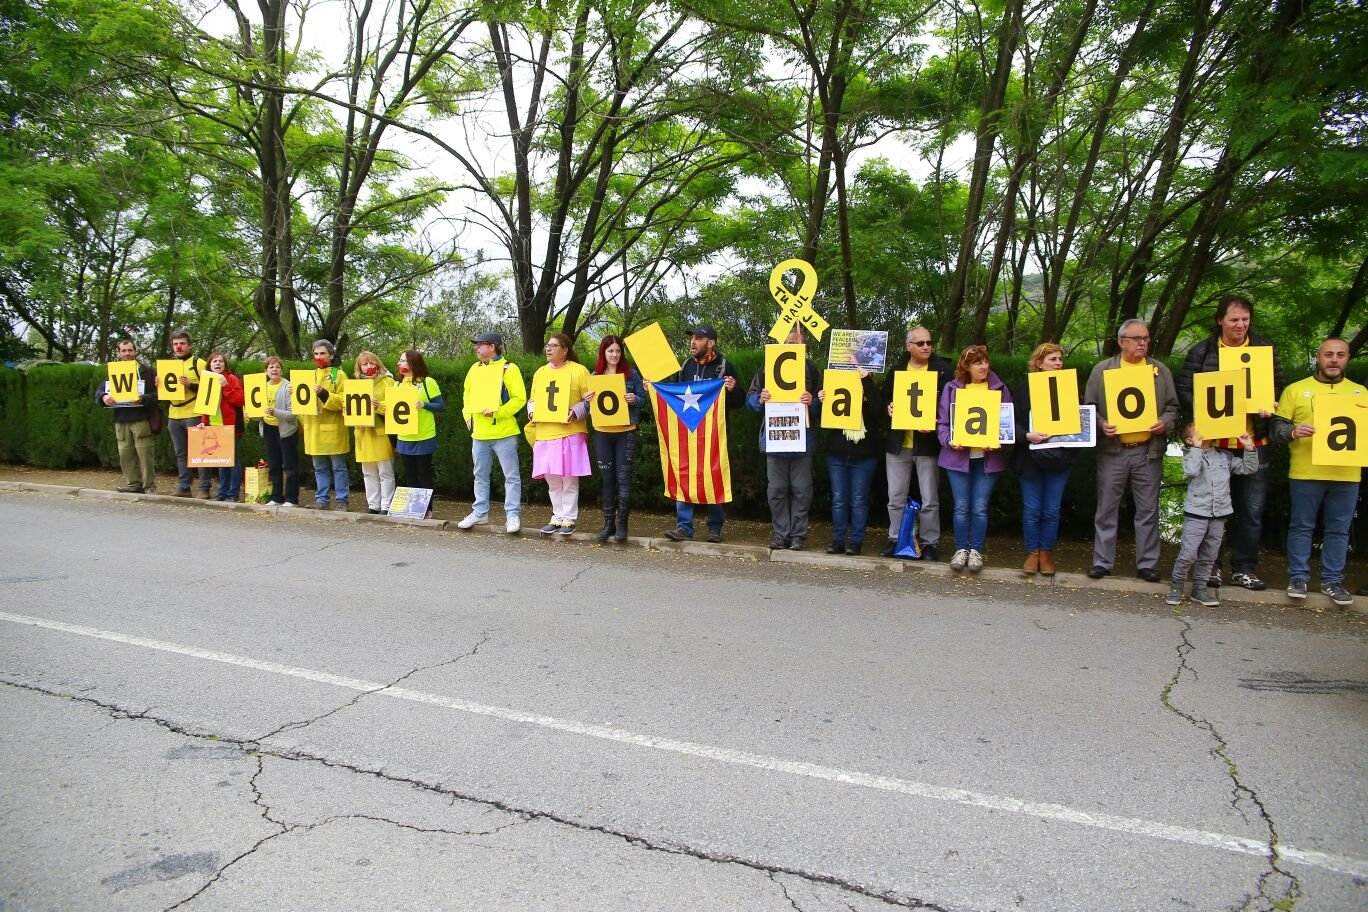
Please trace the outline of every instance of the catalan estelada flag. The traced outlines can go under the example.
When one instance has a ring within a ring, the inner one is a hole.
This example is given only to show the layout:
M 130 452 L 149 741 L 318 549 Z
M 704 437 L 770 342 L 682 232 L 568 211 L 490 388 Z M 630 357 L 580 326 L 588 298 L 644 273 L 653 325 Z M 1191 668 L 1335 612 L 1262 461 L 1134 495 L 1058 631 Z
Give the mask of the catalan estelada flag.
M 659 434 L 660 454 L 665 496 L 673 500 L 699 504 L 729 503 L 732 498 L 727 442 L 727 425 L 722 379 L 680 383 L 653 383 L 651 401 Z

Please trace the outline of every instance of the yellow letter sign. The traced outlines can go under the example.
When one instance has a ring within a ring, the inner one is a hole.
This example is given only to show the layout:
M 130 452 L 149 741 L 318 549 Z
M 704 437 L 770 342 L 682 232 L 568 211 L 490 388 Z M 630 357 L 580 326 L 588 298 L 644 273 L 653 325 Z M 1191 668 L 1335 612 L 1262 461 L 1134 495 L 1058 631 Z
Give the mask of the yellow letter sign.
M 1000 445 L 1000 422 L 1002 395 L 1000 390 L 991 389 L 985 384 L 971 384 L 956 390 L 952 414 L 951 441 L 954 445 L 970 448 L 994 449 Z
M 1052 436 L 1078 435 L 1082 430 L 1079 406 L 1078 378 L 1076 369 L 1062 369 L 1055 371 L 1035 371 L 1027 374 L 1031 403 L 1031 411 L 1029 417 L 1029 427 L 1036 433 Z
M 1148 431 L 1158 420 L 1157 395 L 1154 368 L 1146 362 L 1134 365 L 1123 362 L 1121 366 L 1103 372 L 1104 387 L 1107 407 L 1107 421 L 1116 427 L 1118 434 Z
M 821 427 L 830 429 L 859 430 L 863 425 L 863 388 L 859 372 L 827 369 L 824 373 L 823 385 L 824 395 L 820 423 Z
M 770 393 L 770 401 L 782 403 L 789 402 L 799 402 L 805 389 L 805 369 L 804 360 L 806 352 L 805 346 L 801 344 L 766 344 L 765 349 L 765 387 Z
M 891 425 L 893 430 L 935 431 L 937 418 L 938 376 L 935 371 L 923 369 L 897 371 L 894 375 L 892 398 L 893 411 Z

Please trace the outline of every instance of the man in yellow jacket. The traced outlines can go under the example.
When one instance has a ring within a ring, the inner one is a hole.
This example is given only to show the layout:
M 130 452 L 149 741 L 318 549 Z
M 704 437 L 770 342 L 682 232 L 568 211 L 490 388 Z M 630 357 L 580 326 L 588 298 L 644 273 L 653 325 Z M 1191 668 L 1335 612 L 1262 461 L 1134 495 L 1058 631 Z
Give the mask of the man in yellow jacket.
M 312 348 L 316 379 L 314 391 L 319 403 L 319 413 L 315 416 L 298 416 L 303 435 L 305 454 L 312 458 L 316 482 L 315 509 L 327 509 L 331 493 L 334 500 L 332 508 L 341 512 L 348 509 L 349 483 L 348 454 L 350 450 L 350 441 L 343 414 L 344 400 L 342 382 L 349 378 L 345 371 L 333 365 L 335 346 L 325 338 L 314 342 Z
M 520 431 L 515 417 L 527 402 L 526 388 L 519 367 L 504 358 L 501 337 L 495 333 L 485 333 L 472 340 L 478 360 L 468 371 L 464 379 L 462 406 L 466 426 L 471 431 L 475 497 L 471 513 L 458 523 L 458 528 L 465 529 L 488 522 L 493 457 L 497 456 L 504 476 L 506 532 L 513 534 L 520 531 L 521 483 L 517 443 Z

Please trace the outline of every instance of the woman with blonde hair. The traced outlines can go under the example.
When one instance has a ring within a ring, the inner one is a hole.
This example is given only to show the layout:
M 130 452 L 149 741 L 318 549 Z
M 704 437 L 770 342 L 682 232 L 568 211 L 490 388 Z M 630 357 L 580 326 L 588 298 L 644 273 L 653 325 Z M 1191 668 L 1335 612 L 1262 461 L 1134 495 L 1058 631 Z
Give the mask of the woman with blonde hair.
M 292 414 L 292 392 L 289 380 L 285 377 L 282 360 L 275 355 L 265 359 L 264 370 L 267 379 L 266 396 L 268 404 L 259 425 L 265 446 L 272 489 L 271 503 L 283 507 L 298 507 L 300 481 L 298 470 L 298 419 Z
M 1018 478 L 1023 502 L 1022 525 L 1026 559 L 1022 570 L 1029 577 L 1037 572 L 1052 577 L 1056 571 L 1052 555 L 1058 536 L 1062 499 L 1078 451 L 1067 448 L 1031 449 L 1029 445 L 1047 442 L 1051 436 L 1031 431 L 1030 426 L 1031 399 L 1029 382 L 1025 381 L 1014 391 L 1016 435 L 1017 443 L 1013 451 L 1011 465 Z M 1055 343 L 1048 342 L 1038 345 L 1028 361 L 1028 372 L 1062 370 L 1064 365 L 1063 349 Z M 1077 409 L 1078 402 L 1060 402 L 1060 409 Z
M 998 445 L 981 448 L 967 447 L 954 442 L 952 428 L 955 399 L 960 391 L 974 384 L 1001 392 L 1001 402 L 1012 402 L 1011 394 L 992 370 L 987 349 L 981 345 L 971 345 L 963 350 L 957 365 L 955 379 L 943 389 L 939 401 L 937 431 L 942 448 L 938 457 L 938 465 L 946 471 L 954 498 L 953 520 L 955 551 L 950 562 L 951 569 L 957 571 L 968 569 L 972 574 L 981 571 L 987 530 L 988 506 L 997 475 L 1006 469 L 1007 461 Z
M 379 358 L 371 351 L 361 351 L 355 359 L 355 378 L 375 381 L 372 396 L 373 413 L 377 416 L 374 426 L 354 426 L 354 450 L 356 461 L 361 465 L 369 514 L 381 514 L 387 512 L 395 492 L 396 480 L 393 464 L 393 449 L 384 427 L 383 419 L 387 392 L 394 384 L 394 380 Z

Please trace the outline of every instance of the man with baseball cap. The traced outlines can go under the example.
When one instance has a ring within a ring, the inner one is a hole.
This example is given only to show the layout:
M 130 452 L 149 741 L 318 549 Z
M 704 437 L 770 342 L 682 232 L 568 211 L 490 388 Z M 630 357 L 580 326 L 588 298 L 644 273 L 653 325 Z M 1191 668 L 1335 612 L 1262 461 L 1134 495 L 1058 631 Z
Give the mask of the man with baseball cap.
M 690 330 L 690 357 L 671 381 L 684 383 L 723 378 L 725 391 L 725 407 L 729 409 L 741 406 L 744 401 L 744 392 L 740 386 L 735 369 L 717 349 L 717 333 L 711 324 L 700 324 Z M 675 541 L 690 540 L 694 535 L 694 503 L 676 501 L 677 526 L 664 533 L 665 537 Z M 722 504 L 708 504 L 707 508 L 708 542 L 720 542 L 725 513 Z
M 463 416 L 472 438 L 472 454 L 474 466 L 474 500 L 472 511 L 457 524 L 460 529 L 488 523 L 493 458 L 497 457 L 504 477 L 506 533 L 514 534 L 520 531 L 521 483 L 517 441 L 520 434 L 516 416 L 528 401 L 525 384 L 518 366 L 504 358 L 501 336 L 489 331 L 471 339 L 478 360 L 465 375 L 463 394 Z M 477 402 L 477 392 L 496 388 L 499 392 L 497 405 L 493 400 Z

